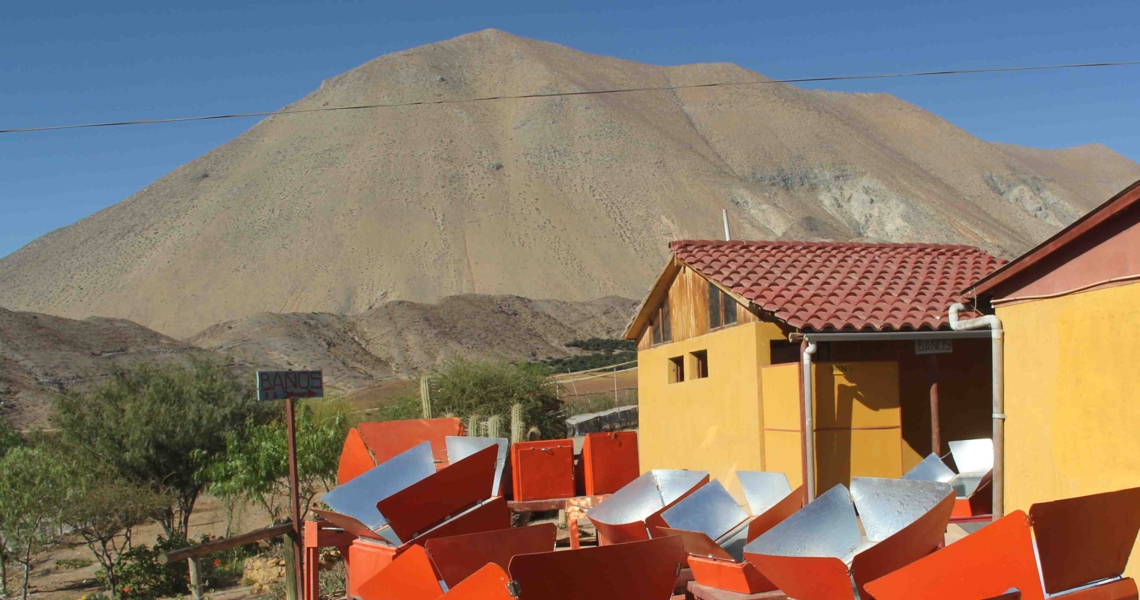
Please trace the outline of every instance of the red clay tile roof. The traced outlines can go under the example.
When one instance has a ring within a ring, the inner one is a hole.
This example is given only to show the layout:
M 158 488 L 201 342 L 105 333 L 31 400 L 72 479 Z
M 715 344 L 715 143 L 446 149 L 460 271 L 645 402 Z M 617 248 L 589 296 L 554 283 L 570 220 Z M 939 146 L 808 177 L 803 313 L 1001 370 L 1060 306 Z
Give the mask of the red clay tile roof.
M 801 331 L 896 331 L 949 328 L 945 312 L 952 303 L 964 300 L 959 291 L 1003 265 L 1006 261 L 969 246 L 954 245 L 682 240 L 670 243 L 671 250 L 681 261 Z

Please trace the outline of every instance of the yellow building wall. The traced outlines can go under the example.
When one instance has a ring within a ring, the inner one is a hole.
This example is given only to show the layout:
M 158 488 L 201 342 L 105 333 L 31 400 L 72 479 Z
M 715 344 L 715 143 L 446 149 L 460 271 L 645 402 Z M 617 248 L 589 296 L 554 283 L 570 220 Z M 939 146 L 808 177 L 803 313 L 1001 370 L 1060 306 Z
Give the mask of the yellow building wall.
M 764 434 L 764 470 L 785 473 L 793 490 L 803 484 L 802 436 L 800 398 L 800 369 L 798 363 L 762 367 L 761 372 L 761 394 Z
M 834 362 L 813 364 L 814 388 L 814 423 L 816 479 L 816 494 L 821 494 L 838 484 L 849 486 L 852 477 L 901 477 L 903 462 L 898 363 L 893 361 L 870 362 Z
M 1005 330 L 1006 470 L 1006 510 L 1027 509 L 1034 503 L 1140 486 L 1140 348 L 1140 284 L 1130 284 L 1049 299 L 1032 301 L 996 308 Z M 1140 543 L 1133 551 L 1126 575 L 1140 578 Z
M 785 338 L 777 326 L 767 323 L 746 323 L 721 329 L 682 341 L 653 347 L 639 351 L 639 454 L 641 471 L 659 468 L 705 470 L 721 482 L 742 503 L 744 498 L 734 474 L 736 470 L 763 470 L 764 427 L 760 398 L 760 367 L 770 362 L 770 340 Z M 686 380 L 680 383 L 669 383 L 670 358 L 684 357 Z M 709 373 L 707 378 L 693 379 L 695 361 L 692 352 L 707 351 Z

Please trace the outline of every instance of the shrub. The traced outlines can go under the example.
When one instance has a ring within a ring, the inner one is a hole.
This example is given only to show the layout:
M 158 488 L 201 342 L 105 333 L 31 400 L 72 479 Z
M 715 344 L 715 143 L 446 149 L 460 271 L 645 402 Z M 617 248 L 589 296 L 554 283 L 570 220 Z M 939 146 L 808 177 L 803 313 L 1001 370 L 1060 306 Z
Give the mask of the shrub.
M 117 579 L 114 598 L 137 598 L 141 600 L 180 596 L 186 594 L 189 588 L 189 572 L 185 561 L 160 564 L 157 558 L 167 552 L 210 541 L 210 536 L 203 536 L 196 542 L 190 542 L 180 537 L 168 539 L 160 536 L 154 546 L 137 545 L 118 556 L 114 569 Z M 228 581 L 233 578 L 227 572 L 231 567 L 217 557 L 205 557 L 201 560 L 203 583 L 209 588 L 220 580 Z M 101 572 L 96 576 L 102 585 L 109 586 L 106 572 Z
M 532 363 L 512 364 L 504 361 L 455 359 L 444 363 L 431 373 L 433 414 L 450 414 L 462 417 L 474 415 L 481 417 L 500 416 L 508 423 L 512 404 L 522 404 L 524 418 L 528 428 L 535 427 L 543 439 L 557 438 L 564 434 L 566 428 L 560 419 L 561 405 L 550 367 Z

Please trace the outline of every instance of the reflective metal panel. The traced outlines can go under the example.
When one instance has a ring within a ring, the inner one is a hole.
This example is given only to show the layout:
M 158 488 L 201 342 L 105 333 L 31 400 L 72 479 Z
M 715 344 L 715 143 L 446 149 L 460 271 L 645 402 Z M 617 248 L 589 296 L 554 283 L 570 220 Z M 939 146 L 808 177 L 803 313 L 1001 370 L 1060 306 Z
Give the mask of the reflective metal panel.
M 869 541 L 879 542 L 909 525 L 953 494 L 953 488 L 947 483 L 898 479 L 855 477 L 851 483 L 851 494 Z
M 461 436 L 446 436 L 446 445 L 449 463 L 453 464 L 491 445 L 498 444 L 498 451 L 496 461 L 496 468 L 492 496 L 500 496 L 500 487 L 502 480 L 502 475 L 505 467 L 510 446 L 509 440 L 505 438 L 471 437 Z
M 740 562 L 744 561 L 743 552 L 746 545 L 749 532 L 748 522 L 743 522 L 734 529 L 730 531 L 716 541 L 735 561 Z
M 929 481 L 948 483 L 955 477 L 955 473 L 944 463 L 938 455 L 932 453 L 901 477 L 908 480 Z
M 373 531 L 377 531 L 388 522 L 376 507 L 376 503 L 434 474 L 435 470 L 430 442 L 424 442 L 400 454 L 326 493 L 320 499 L 334 511 L 352 517 Z M 384 537 L 397 545 L 400 540 Z
M 647 472 L 616 492 L 588 511 L 587 516 L 592 520 L 615 525 L 640 521 L 665 507 L 652 472 Z
M 746 554 L 755 554 L 796 557 L 823 557 L 844 558 L 857 549 L 862 541 L 862 535 L 849 492 L 843 485 L 837 485 L 744 547 Z
M 736 474 L 741 485 L 749 506 L 752 515 L 760 515 L 774 506 L 790 494 L 792 490 L 785 474 L 778 472 L 746 471 L 737 471 Z
M 746 519 L 748 515 L 735 501 L 719 481 L 713 481 L 698 489 L 662 513 L 662 517 L 670 528 L 704 533 L 715 540 L 723 536 Z
M 656 469 L 650 471 L 659 489 L 662 503 L 665 507 L 676 501 L 699 485 L 709 476 L 709 472 L 705 471 L 674 470 L 668 469 Z
M 950 441 L 949 445 L 959 474 L 963 476 L 975 476 L 980 477 L 992 469 L 994 464 L 994 457 L 992 440 L 987 438 L 979 439 Z

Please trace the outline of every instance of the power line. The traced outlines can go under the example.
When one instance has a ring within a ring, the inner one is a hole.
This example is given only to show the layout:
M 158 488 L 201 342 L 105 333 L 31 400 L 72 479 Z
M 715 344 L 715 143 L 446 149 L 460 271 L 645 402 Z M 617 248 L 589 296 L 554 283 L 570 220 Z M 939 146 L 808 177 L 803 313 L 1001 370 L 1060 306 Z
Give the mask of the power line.
M 771 79 L 737 82 L 715 82 L 698 84 L 556 92 L 515 95 L 488 96 L 460 99 L 425 100 L 412 102 L 367 104 L 281 111 L 269 111 L 107 122 L 0 129 L 0 134 L 40 132 L 79 129 L 175 123 L 306 114 L 311 113 L 471 103 L 490 101 L 582 96 L 722 87 L 736 87 L 775 84 L 810 83 L 978 74 L 1070 69 L 1114 67 L 1140 65 L 1140 61 L 1083 63 L 910 72 L 797 78 L 775 80 Z

